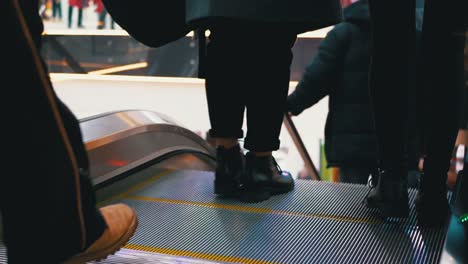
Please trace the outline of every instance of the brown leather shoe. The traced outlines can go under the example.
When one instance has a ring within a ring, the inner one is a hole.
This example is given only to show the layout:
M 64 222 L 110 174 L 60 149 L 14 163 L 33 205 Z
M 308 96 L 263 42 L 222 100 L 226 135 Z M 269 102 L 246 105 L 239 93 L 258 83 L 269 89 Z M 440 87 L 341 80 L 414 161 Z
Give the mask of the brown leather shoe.
M 88 248 L 83 252 L 74 256 L 63 263 L 65 264 L 82 264 L 87 262 L 101 260 L 114 253 L 117 251 L 127 243 L 134 233 L 137 227 L 138 223 L 135 211 L 125 204 L 115 204 L 101 208 L 99 209 L 108 226 L 100 238 L 96 241 Z

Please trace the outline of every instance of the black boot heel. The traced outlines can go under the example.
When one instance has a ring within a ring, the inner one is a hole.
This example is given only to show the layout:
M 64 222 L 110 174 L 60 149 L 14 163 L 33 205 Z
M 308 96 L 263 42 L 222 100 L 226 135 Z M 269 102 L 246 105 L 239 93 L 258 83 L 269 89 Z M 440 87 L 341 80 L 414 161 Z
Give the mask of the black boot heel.
M 246 163 L 244 176 L 241 181 L 243 183 L 238 197 L 240 201 L 247 202 L 260 202 L 269 199 L 271 195 L 286 193 L 294 189 L 294 182 L 290 174 L 281 170 L 272 156 L 259 157 L 249 151 L 246 156 Z
M 383 218 L 405 218 L 409 216 L 408 191 L 406 175 L 407 171 L 404 169 L 396 170 L 379 170 L 376 180 L 374 179 L 369 185 L 371 188 L 364 201 L 366 207 L 378 209 Z M 394 174 L 400 175 L 396 177 Z
M 240 180 L 242 176 L 244 168 L 244 156 L 238 144 L 234 148 L 227 149 L 221 146 L 217 147 L 217 166 L 215 174 L 214 185 L 214 192 L 216 195 L 229 197 L 236 196 Z

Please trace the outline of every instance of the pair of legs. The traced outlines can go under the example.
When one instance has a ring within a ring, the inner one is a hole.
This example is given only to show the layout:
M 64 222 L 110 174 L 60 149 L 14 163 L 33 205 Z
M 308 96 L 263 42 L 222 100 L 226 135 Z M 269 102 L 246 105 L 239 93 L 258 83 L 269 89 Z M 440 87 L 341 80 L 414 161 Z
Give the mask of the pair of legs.
M 251 161 L 256 157 L 265 157 L 271 166 L 272 152 L 278 149 L 280 145 L 279 137 L 282 125 L 289 85 L 292 56 L 291 49 L 296 39 L 296 33 L 279 25 L 256 22 L 249 23 L 242 21 L 220 19 L 212 24 L 209 28 L 211 33 L 207 47 L 206 91 L 211 128 L 210 133 L 217 146 L 226 149 L 234 149 L 238 144 L 238 139 L 243 138 L 244 134 L 242 130 L 245 110 L 247 122 L 247 130 L 244 147 L 250 151 Z M 262 188 L 261 184 L 253 184 L 250 191 Z M 246 181 L 251 181 L 254 176 L 250 175 Z M 236 159 L 236 154 L 226 160 Z M 257 160 L 257 164 L 264 161 Z
M 39 52 L 42 23 L 37 11 L 37 3 L 29 0 L 10 0 L 0 2 L 0 23 L 8 26 L 5 33 L 5 49 L 9 51 L 4 58 L 8 67 L 2 71 L 2 80 L 15 86 L 5 90 L 5 97 L 21 105 L 4 120 L 11 127 L 5 131 L 7 140 L 4 149 L 8 156 L 7 163 L 11 173 L 0 176 L 0 207 L 2 218 L 5 242 L 7 247 L 9 263 L 57 263 L 69 260 L 85 260 L 86 255 L 77 256 L 89 249 L 98 254 L 102 248 L 96 247 L 96 241 L 103 247 L 120 238 L 109 236 L 109 231 L 121 235 L 130 222 L 133 212 L 130 208 L 122 206 L 107 208 L 105 212 L 96 209 L 94 192 L 87 175 L 88 162 L 86 150 L 83 145 L 78 121 L 70 111 L 57 97 L 52 89 L 47 72 Z M 122 213 L 114 219 L 108 217 L 118 211 Z M 122 225 L 116 227 L 116 222 Z
M 58 19 L 61 20 L 62 18 L 62 11 L 61 0 L 52 0 L 52 11 L 53 15 L 52 15 L 54 19 Z
M 407 119 L 408 91 L 411 77 L 409 73 L 414 71 L 416 49 L 420 52 L 422 61 L 416 83 L 421 84 L 418 92 L 421 112 L 418 116 L 422 124 L 423 131 L 425 160 L 423 181 L 420 187 L 420 193 L 426 193 L 429 200 L 438 200 L 446 203 L 446 177 L 457 131 L 457 94 L 463 73 L 463 50 L 464 44 L 463 35 L 458 31 L 461 27 L 457 24 L 456 19 L 466 14 L 461 13 L 462 9 L 437 1 L 426 1 L 425 5 L 422 38 L 422 44 L 416 48 L 415 26 L 415 2 L 406 0 L 388 1 L 369 0 L 372 26 L 372 59 L 370 75 L 370 91 L 374 112 L 376 130 L 378 138 L 380 166 L 385 183 L 389 187 L 382 195 L 380 209 L 400 207 L 400 212 L 388 216 L 404 216 L 407 209 L 407 197 L 405 179 L 407 164 L 407 138 L 408 128 Z M 398 14 L 398 20 L 394 19 L 394 14 Z M 441 213 L 433 210 L 435 215 Z M 439 207 L 447 208 L 445 204 Z
M 83 14 L 83 8 L 81 8 L 77 7 L 78 10 L 77 25 L 78 28 L 82 28 L 83 26 L 82 22 Z M 72 27 L 73 11 L 74 7 L 70 5 L 68 8 L 68 28 L 70 28 Z
M 237 144 L 237 139 L 244 137 L 242 129 L 245 109 L 247 111 L 247 132 L 245 140 L 245 148 L 255 152 L 268 155 L 273 151 L 278 149 L 280 144 L 279 138 L 289 85 L 292 56 L 291 50 L 296 38 L 296 34 L 289 31 L 272 25 L 223 20 L 209 28 L 211 33 L 207 49 L 207 60 L 206 91 L 211 128 L 210 133 L 219 145 L 223 145 L 228 148 Z

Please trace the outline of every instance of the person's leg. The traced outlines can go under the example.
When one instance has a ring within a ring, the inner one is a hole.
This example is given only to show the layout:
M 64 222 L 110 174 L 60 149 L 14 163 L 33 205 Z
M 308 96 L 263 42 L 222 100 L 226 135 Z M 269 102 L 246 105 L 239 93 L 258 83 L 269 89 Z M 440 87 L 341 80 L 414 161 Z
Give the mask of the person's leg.
M 77 24 L 78 28 L 83 28 L 82 20 L 83 16 L 83 8 L 78 8 L 78 17 Z
M 71 28 L 72 24 L 73 8 L 73 6 L 69 5 L 68 10 L 68 28 Z
M 425 5 L 422 41 L 423 68 L 425 75 L 423 80 L 424 108 L 424 129 L 425 147 L 424 174 L 422 179 L 417 201 L 418 215 L 423 224 L 440 223 L 447 217 L 449 209 L 447 202 L 447 175 L 458 129 L 458 90 L 464 86 L 463 74 L 463 52 L 465 43 L 464 31 L 461 27 L 457 28 L 454 17 L 454 8 L 437 1 L 426 1 Z
M 15 174 L 0 176 L 1 210 L 9 263 L 56 263 L 61 262 L 84 250 L 90 249 L 104 257 L 94 242 L 100 241 L 101 247 L 116 240 L 107 235 L 102 241 L 102 236 L 108 234 L 109 230 L 116 231 L 115 221 L 119 221 L 120 227 L 127 226 L 121 217 L 104 219 L 110 212 L 101 213 L 96 209 L 94 193 L 92 186 L 86 174 L 88 163 L 77 120 L 54 94 L 41 58 L 33 40 L 40 36 L 31 36 L 31 31 L 40 35 L 41 21 L 38 16 L 23 16 L 23 12 L 31 14 L 36 13 L 31 5 L 32 1 L 24 0 L 20 6 L 16 0 L 0 2 L 0 23 L 8 26 L 5 33 L 7 37 L 6 48 L 12 52 L 6 54 L 5 61 L 10 66 L 3 71 L 2 79 L 7 82 L 16 84 L 23 89 L 8 89 L 5 97 L 21 103 L 21 107 L 14 114 L 6 118 L 6 122 L 16 129 L 6 131 L 6 137 L 15 143 L 6 144 L 6 151 L 10 155 L 7 163 Z M 18 72 L 27 74 L 28 78 L 16 78 Z M 131 212 L 131 208 L 118 207 L 119 211 Z M 78 259 L 90 256 L 85 254 Z
M 237 182 L 242 173 L 242 155 L 238 146 L 237 139 L 243 136 L 242 126 L 246 104 L 250 101 L 248 119 L 249 134 L 246 139 L 246 147 L 252 151 L 250 156 L 263 155 L 265 159 L 256 159 L 258 164 L 263 164 L 268 168 L 260 168 L 270 172 L 270 183 L 253 183 L 252 176 L 247 180 L 252 184 L 243 184 L 244 188 L 250 185 L 244 195 L 240 195 L 240 199 L 251 202 L 267 199 L 271 191 L 263 189 L 271 187 L 271 179 L 274 173 L 275 193 L 289 191 L 293 186 L 292 177 L 285 179 L 278 171 L 270 152 L 279 148 L 279 137 L 288 89 L 290 65 L 292 57 L 291 49 L 297 34 L 289 33 L 284 33 L 283 29 L 250 24 L 238 21 L 224 20 L 210 28 L 211 32 L 210 39 L 207 50 L 207 60 L 208 68 L 206 76 L 206 86 L 209 112 L 212 128 L 210 132 L 218 147 L 218 166 L 215 182 L 215 194 L 227 184 L 217 184 L 217 182 L 227 182 L 234 177 Z M 255 120 L 262 123 L 265 127 L 260 124 L 255 124 Z M 236 187 L 229 188 L 237 193 Z M 228 186 L 237 186 L 234 183 Z
M 115 22 L 112 17 L 112 16 L 109 15 L 110 25 L 110 27 L 111 29 L 115 29 Z
M 52 15 L 53 19 L 56 19 L 58 15 L 57 10 L 57 5 L 56 0 L 52 0 Z
M 56 3 L 58 15 L 59 20 L 62 20 L 62 7 L 61 0 L 56 0 Z
M 245 147 L 251 151 L 257 153 L 264 153 L 268 155 L 279 148 L 280 144 L 279 138 L 286 105 L 286 100 L 289 87 L 290 69 L 292 58 L 292 50 L 297 35 L 284 29 L 266 25 L 257 27 L 259 29 L 249 32 L 248 39 L 251 40 L 245 43 L 248 45 L 248 53 L 244 55 L 249 59 L 249 63 L 244 66 L 246 71 L 249 89 L 249 93 L 246 97 L 247 103 L 247 123 L 248 129 L 245 143 Z
M 384 217 L 404 217 L 408 215 L 408 200 L 406 179 L 407 175 L 407 159 L 406 154 L 408 93 L 410 82 L 409 75 L 415 44 L 415 2 L 406 0 L 387 1 L 369 0 L 371 19 L 371 43 L 370 92 L 379 149 L 379 181 L 376 189 L 372 190 L 366 200 L 368 207 L 377 207 Z M 395 14 L 398 14 L 398 19 L 394 19 Z
M 102 11 L 98 14 L 98 22 L 97 29 L 104 29 L 105 27 L 105 23 L 106 13 L 108 13 L 104 10 Z
M 210 32 L 209 42 L 207 46 L 206 97 L 207 95 L 208 108 L 211 126 L 210 134 L 216 141 L 218 145 L 222 145 L 227 148 L 233 147 L 237 143 L 237 139 L 242 138 L 243 134 L 242 128 L 245 106 L 245 83 L 242 82 L 245 71 L 243 65 L 247 63 L 243 54 L 243 49 L 237 45 L 243 37 L 241 32 L 234 27 L 231 22 L 225 21 L 220 21 L 214 26 L 210 28 Z
M 406 157 L 405 148 L 407 132 L 407 118 L 409 82 L 410 62 L 415 43 L 415 1 L 400 0 L 388 1 L 369 0 L 371 19 L 371 46 L 370 91 L 375 125 L 378 138 L 380 168 L 386 169 L 406 167 Z M 398 14 L 400 19 L 394 20 L 394 14 Z M 398 179 L 400 175 L 392 175 Z
M 210 27 L 211 34 L 207 47 L 206 92 L 211 128 L 209 132 L 211 138 L 213 138 L 217 148 L 217 167 L 215 175 L 215 194 L 226 196 L 233 196 L 236 192 L 243 169 L 243 156 L 238 143 L 238 139 L 243 137 L 242 127 L 245 107 L 245 85 L 244 80 L 245 71 L 243 65 L 248 63 L 243 55 L 243 49 L 237 45 L 243 38 L 242 32 L 235 28 L 231 21 L 223 20 L 218 20 L 214 26 Z
M 245 183 L 241 198 L 247 202 L 267 199 L 270 195 L 288 192 L 294 188 L 294 182 L 290 174 L 279 169 L 271 153 L 280 147 L 279 138 L 285 111 L 290 77 L 290 67 L 292 60 L 292 48 L 296 39 L 296 33 L 280 25 L 270 24 L 246 25 L 241 28 L 246 40 L 243 44 L 244 54 L 246 63 L 242 66 L 244 70 L 244 85 L 248 88 L 245 96 L 247 108 L 247 133 L 244 147 L 250 151 L 246 157 Z

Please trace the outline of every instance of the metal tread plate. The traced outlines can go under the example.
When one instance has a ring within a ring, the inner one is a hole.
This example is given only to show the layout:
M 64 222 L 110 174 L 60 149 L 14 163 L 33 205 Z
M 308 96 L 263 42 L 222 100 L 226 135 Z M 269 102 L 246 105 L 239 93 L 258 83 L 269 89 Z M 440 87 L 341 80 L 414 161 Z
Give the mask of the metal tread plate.
M 276 196 L 264 202 L 253 204 L 240 203 L 235 200 L 217 198 L 213 193 L 213 173 L 196 171 L 175 171 L 155 180 L 134 188 L 118 199 L 135 208 L 139 216 L 140 224 L 138 231 L 129 243 L 128 248 L 152 252 L 164 253 L 217 261 L 248 263 L 438 263 L 445 236 L 445 228 L 422 229 L 417 226 L 413 204 L 416 191 L 410 190 L 411 216 L 405 221 L 382 221 L 375 212 L 364 207 L 361 202 L 367 191 L 366 186 L 301 180 L 297 180 L 295 190 L 290 193 Z
M 232 199 L 217 198 L 213 193 L 213 173 L 198 171 L 163 171 L 159 168 L 150 167 L 140 172 L 146 174 L 145 180 L 134 185 L 128 185 L 127 190 L 104 203 L 124 202 L 136 209 L 139 219 L 139 226 L 136 233 L 123 250 L 101 263 L 143 263 L 140 258 L 132 262 L 128 257 L 128 250 L 172 256 L 182 263 L 184 258 L 210 262 L 248 263 L 438 263 L 443 246 L 445 235 L 445 229 L 421 229 L 416 224 L 413 204 L 416 192 L 410 190 L 411 214 L 406 221 L 382 221 L 375 212 L 365 208 L 361 202 L 367 191 L 365 186 L 301 180 L 297 180 L 295 189 L 291 193 L 274 196 L 267 201 L 254 204 L 245 204 Z M 0 264 L 2 259 L 2 252 L 0 248 Z M 144 263 L 167 263 L 148 261 Z

